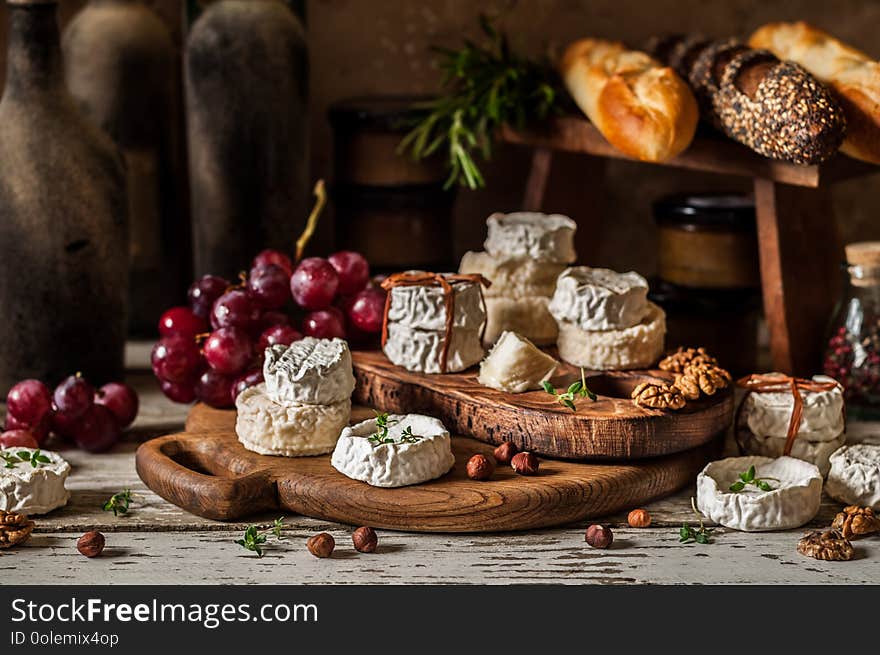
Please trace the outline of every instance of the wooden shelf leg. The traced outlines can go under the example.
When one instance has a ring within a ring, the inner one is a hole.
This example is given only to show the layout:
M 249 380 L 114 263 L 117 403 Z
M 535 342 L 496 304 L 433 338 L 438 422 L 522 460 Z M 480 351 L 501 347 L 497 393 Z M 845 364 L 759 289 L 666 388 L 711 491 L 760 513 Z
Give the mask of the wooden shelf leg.
M 552 150 L 544 148 L 536 148 L 533 152 L 522 204 L 525 211 L 541 211 L 548 182 L 552 163 Z
M 839 289 L 839 266 L 842 256 L 842 249 L 833 214 L 829 189 L 794 187 L 756 178 L 754 183 L 764 308 L 770 335 L 770 344 L 773 367 L 778 371 L 801 376 L 810 376 L 819 370 L 825 330 Z

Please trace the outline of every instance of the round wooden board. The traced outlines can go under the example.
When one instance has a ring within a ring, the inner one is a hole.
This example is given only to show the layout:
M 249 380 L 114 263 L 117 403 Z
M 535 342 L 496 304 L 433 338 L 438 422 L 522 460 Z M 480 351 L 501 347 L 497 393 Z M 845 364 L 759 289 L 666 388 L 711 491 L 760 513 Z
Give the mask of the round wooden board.
M 588 463 L 542 459 L 538 476 L 520 477 L 507 466 L 499 466 L 491 480 L 479 483 L 466 477 L 465 464 L 474 453 L 492 454 L 492 446 L 464 437 L 453 438 L 455 465 L 450 473 L 434 481 L 411 487 L 384 490 L 347 478 L 331 467 L 328 456 L 293 458 L 261 456 L 244 449 L 234 435 L 235 412 L 214 410 L 197 404 L 191 412 L 185 433 L 166 436 L 142 444 L 136 455 L 137 472 L 148 487 L 167 500 L 197 515 L 220 520 L 234 520 L 269 510 L 288 511 L 326 520 L 407 531 L 464 533 L 519 530 L 560 525 L 631 508 L 669 494 L 690 483 L 705 463 L 719 451 L 718 440 L 686 452 L 653 459 L 623 463 Z M 372 414 L 367 408 L 355 408 L 353 421 Z
M 542 390 L 516 394 L 503 392 L 481 385 L 477 380 L 477 368 L 454 374 L 432 375 L 411 372 L 394 365 L 379 351 L 354 351 L 352 355 L 357 384 L 352 401 L 392 413 L 423 413 L 440 418 L 452 433 L 466 434 L 492 445 L 511 440 L 520 448 L 553 457 L 576 459 L 629 459 L 661 456 L 694 448 L 711 441 L 730 427 L 734 412 L 733 388 L 721 390 L 712 396 L 689 402 L 684 409 L 677 411 L 654 410 L 635 406 L 629 395 L 640 382 L 671 382 L 672 374 L 658 370 L 587 373 L 587 386 L 599 396 L 596 402 L 579 397 L 576 413 L 558 403 L 555 397 Z M 558 390 L 581 378 L 579 369 L 562 364 L 551 381 Z

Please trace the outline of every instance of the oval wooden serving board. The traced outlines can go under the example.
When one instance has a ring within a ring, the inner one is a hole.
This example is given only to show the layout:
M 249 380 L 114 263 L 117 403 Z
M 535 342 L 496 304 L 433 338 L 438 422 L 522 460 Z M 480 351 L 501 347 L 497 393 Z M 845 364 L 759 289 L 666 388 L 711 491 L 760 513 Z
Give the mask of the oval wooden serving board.
M 167 500 L 197 515 L 220 520 L 233 520 L 269 510 L 286 511 L 332 521 L 406 531 L 459 533 L 507 531 L 555 526 L 638 506 L 673 492 L 694 481 L 697 471 L 720 450 L 717 440 L 693 450 L 654 459 L 624 463 L 587 463 L 542 459 L 539 475 L 532 477 L 517 476 L 508 466 L 499 466 L 491 480 L 479 483 L 466 477 L 465 464 L 474 453 L 491 454 L 492 447 L 470 438 L 454 437 L 455 467 L 448 475 L 421 485 L 384 490 L 347 478 L 331 467 L 329 456 L 294 458 L 262 456 L 243 449 L 234 432 L 235 412 L 214 410 L 198 405 L 192 409 L 186 432 L 154 439 L 141 445 L 135 458 L 138 474 L 148 487 Z M 354 409 L 354 422 L 372 415 L 372 411 L 362 407 Z
M 629 459 L 661 456 L 697 447 L 710 441 L 728 429 L 733 420 L 734 402 L 732 387 L 689 403 L 683 410 L 673 412 L 640 408 L 631 403 L 630 393 L 639 383 L 649 381 L 668 383 L 673 375 L 659 370 L 588 373 L 586 383 L 598 396 L 598 400 L 578 399 L 576 412 L 560 405 L 553 396 L 542 390 L 516 394 L 507 393 L 483 386 L 478 382 L 476 367 L 457 374 L 431 375 L 411 372 L 392 364 L 380 351 L 357 351 L 352 353 L 357 384 L 352 401 L 392 413 L 423 413 L 440 418 L 452 433 L 466 434 L 493 445 L 510 440 L 520 448 L 553 457 L 576 459 Z M 579 369 L 563 364 L 551 381 L 558 390 L 581 378 Z

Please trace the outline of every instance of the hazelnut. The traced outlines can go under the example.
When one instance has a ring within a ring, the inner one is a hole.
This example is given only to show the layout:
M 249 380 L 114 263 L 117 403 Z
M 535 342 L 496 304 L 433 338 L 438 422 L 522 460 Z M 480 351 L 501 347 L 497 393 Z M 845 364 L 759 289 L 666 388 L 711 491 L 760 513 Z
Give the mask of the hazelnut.
M 364 526 L 359 528 L 353 533 L 352 538 L 353 545 L 356 550 L 363 553 L 373 553 L 377 548 L 378 542 L 378 538 L 374 529 L 370 527 Z
M 529 452 L 522 452 L 513 456 L 510 463 L 515 472 L 521 475 L 529 476 L 537 474 L 539 466 L 539 460 L 535 455 Z
M 308 549 L 315 557 L 322 558 L 330 557 L 335 547 L 335 540 L 329 533 L 320 533 L 309 538 L 307 542 Z
M 519 450 L 516 445 L 509 441 L 505 441 L 494 450 L 494 458 L 499 462 L 509 464 L 513 456 L 517 454 Z
M 89 531 L 81 536 L 77 542 L 77 550 L 83 555 L 89 558 L 97 557 L 103 552 L 105 545 L 105 538 L 102 533 L 95 531 Z
M 651 516 L 647 510 L 643 509 L 635 509 L 628 513 L 627 521 L 630 526 L 634 528 L 646 528 L 650 526 L 651 522 Z
M 494 472 L 495 468 L 495 464 L 492 460 L 481 454 L 475 454 L 468 460 L 466 468 L 468 477 L 474 480 L 488 480 Z
M 585 541 L 592 547 L 602 549 L 608 548 L 613 543 L 613 534 L 610 528 L 600 525 L 595 524 L 588 527 L 585 534 Z

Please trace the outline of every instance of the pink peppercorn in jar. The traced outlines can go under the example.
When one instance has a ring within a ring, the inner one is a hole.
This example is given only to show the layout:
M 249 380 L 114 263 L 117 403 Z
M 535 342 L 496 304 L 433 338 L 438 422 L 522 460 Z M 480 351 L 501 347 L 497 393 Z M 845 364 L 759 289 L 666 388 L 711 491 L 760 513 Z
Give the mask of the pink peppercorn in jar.
M 840 382 L 844 388 L 848 415 L 853 418 L 880 418 L 880 242 L 861 242 L 846 245 L 847 275 L 845 292 L 837 306 L 831 320 L 830 331 L 823 364 L 824 373 Z

